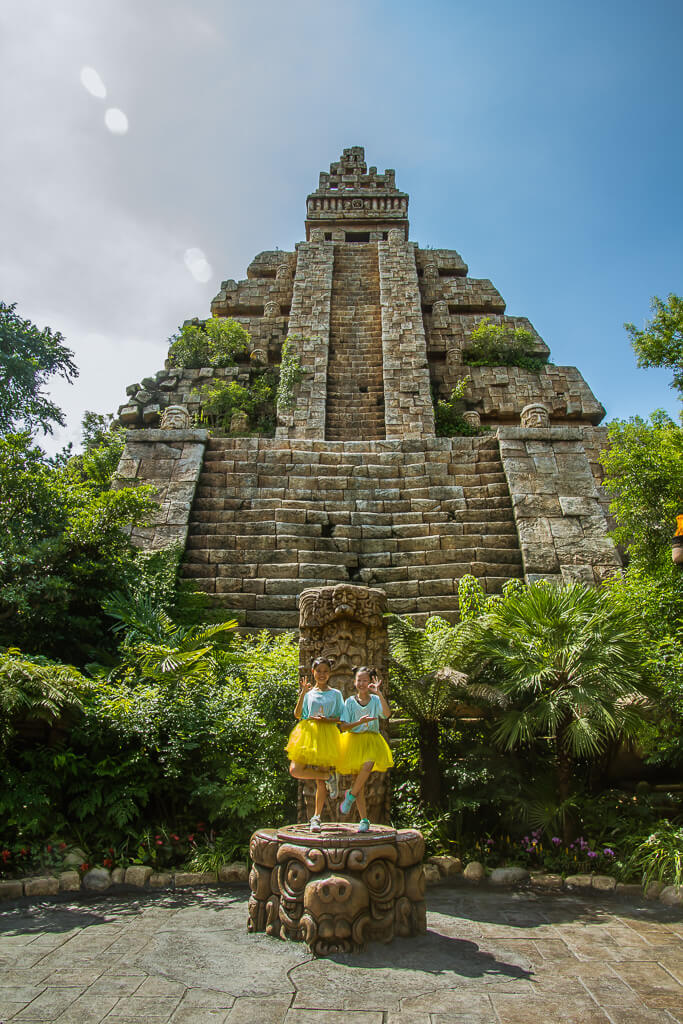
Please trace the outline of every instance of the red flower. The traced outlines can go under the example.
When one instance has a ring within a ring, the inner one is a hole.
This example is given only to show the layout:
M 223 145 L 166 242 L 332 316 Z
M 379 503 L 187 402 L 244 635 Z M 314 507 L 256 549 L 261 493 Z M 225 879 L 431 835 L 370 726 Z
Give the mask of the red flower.
M 109 868 L 113 866 L 113 860 L 110 858 L 104 858 L 102 863 L 104 867 Z
M 67 845 L 65 842 L 60 842 L 59 847 L 60 850 L 62 850 L 66 849 Z
M 205 827 L 205 823 L 201 822 L 199 824 L 198 822 L 197 829 L 200 831 L 204 831 Z
M 46 849 L 48 853 L 52 852 L 53 848 L 52 845 L 47 844 Z
M 83 862 L 80 866 L 80 870 L 84 872 L 89 870 L 89 865 L 87 862 Z
M 163 844 L 162 840 L 158 839 L 156 841 L 156 845 L 159 846 L 163 845 Z
M 22 848 L 20 852 L 22 856 L 26 856 L 29 854 L 30 850 L 24 847 L 25 848 Z
M 156 835 L 155 838 L 155 840 L 160 840 L 161 837 L 158 835 Z
M 113 855 L 115 851 L 114 852 L 114 848 L 110 847 L 108 852 Z
M 180 837 L 178 835 L 174 834 L 172 834 L 171 837 L 172 840 L 176 841 L 180 841 Z
M 189 836 L 188 834 L 188 839 L 190 842 L 194 842 L 194 834 L 190 834 Z
M 7 861 L 11 856 L 11 852 L 6 849 L 2 851 L 0 855 L 1 855 L 4 861 Z

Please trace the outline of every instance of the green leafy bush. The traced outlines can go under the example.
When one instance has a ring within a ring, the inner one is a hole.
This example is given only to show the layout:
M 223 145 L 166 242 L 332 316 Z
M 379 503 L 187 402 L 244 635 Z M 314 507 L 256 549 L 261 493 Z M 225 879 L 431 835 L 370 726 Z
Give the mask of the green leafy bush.
M 663 819 L 650 834 L 640 842 L 627 862 L 626 870 L 639 875 L 645 890 L 652 880 L 679 886 L 683 885 L 683 828 Z
M 533 372 L 540 372 L 545 364 L 545 359 L 534 353 L 535 338 L 531 332 L 523 328 L 513 328 L 509 325 L 492 323 L 488 317 L 484 317 L 470 334 L 467 344 L 463 352 L 463 362 L 473 366 L 517 366 Z
M 466 376 L 459 379 L 451 392 L 449 399 L 438 399 L 434 400 L 435 431 L 437 436 L 476 436 L 482 433 L 482 429 L 470 425 L 463 419 L 462 414 L 465 408 L 464 396 L 472 377 Z
M 248 384 L 241 384 L 237 381 L 226 381 L 218 377 L 204 385 L 198 394 L 202 405 L 200 419 L 210 427 L 226 433 L 230 432 L 232 416 L 241 411 L 247 418 L 247 431 L 264 436 L 273 436 L 275 428 L 275 401 L 277 381 L 275 373 L 270 369 L 260 372 L 252 372 Z
M 196 321 L 185 323 L 171 339 L 168 358 L 171 367 L 187 368 L 220 367 L 234 365 L 239 357 L 247 358 L 249 338 L 247 331 L 233 318 L 211 317 L 204 322 Z

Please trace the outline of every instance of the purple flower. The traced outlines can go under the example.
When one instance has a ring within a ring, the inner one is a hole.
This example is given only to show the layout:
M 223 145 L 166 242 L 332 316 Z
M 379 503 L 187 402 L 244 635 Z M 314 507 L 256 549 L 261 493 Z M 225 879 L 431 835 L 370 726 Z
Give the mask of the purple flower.
M 552 837 L 551 841 L 555 846 L 560 845 L 562 841 L 560 837 L 556 836 Z
M 589 850 L 588 849 L 587 856 L 590 858 L 594 858 L 598 856 L 598 855 L 595 851 Z
M 493 846 L 494 844 L 494 840 L 490 838 L 486 841 L 486 845 L 489 846 Z
M 614 850 L 608 847 L 609 848 L 605 848 L 603 852 L 605 856 L 613 857 L 616 855 L 615 854 Z

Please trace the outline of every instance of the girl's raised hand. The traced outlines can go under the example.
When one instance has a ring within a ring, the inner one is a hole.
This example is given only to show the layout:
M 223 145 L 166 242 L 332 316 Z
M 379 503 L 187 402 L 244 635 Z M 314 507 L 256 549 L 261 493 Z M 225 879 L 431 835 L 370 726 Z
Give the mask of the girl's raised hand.
M 307 675 L 304 675 L 299 678 L 299 686 L 303 693 L 305 693 L 312 689 L 313 684 L 312 684 Z
M 375 677 L 368 685 L 368 689 L 370 692 L 379 694 L 382 685 L 382 681 L 379 677 Z

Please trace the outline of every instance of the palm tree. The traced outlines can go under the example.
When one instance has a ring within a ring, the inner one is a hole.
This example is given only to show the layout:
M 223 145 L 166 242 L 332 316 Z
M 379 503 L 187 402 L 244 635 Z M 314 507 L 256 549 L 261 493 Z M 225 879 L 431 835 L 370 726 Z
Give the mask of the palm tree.
M 467 623 L 464 628 L 468 635 L 469 665 L 477 665 L 488 679 L 493 679 L 508 704 L 494 728 L 494 739 L 508 751 L 530 745 L 542 738 L 551 741 L 556 759 L 556 782 L 561 806 L 568 806 L 575 760 L 597 756 L 613 739 L 634 736 L 641 725 L 643 708 L 652 692 L 643 679 L 643 635 L 638 619 L 611 604 L 608 593 L 576 583 L 560 588 L 537 583 L 507 597 L 480 618 Z M 571 840 L 571 824 L 566 814 L 563 827 L 565 841 Z
M 110 596 L 104 606 L 105 612 L 117 620 L 112 630 L 125 633 L 121 647 L 122 661 L 109 675 L 110 679 L 117 680 L 132 672 L 155 681 L 170 684 L 203 680 L 216 669 L 217 637 L 235 630 L 238 624 L 235 619 L 213 624 L 180 625 L 174 622 L 167 612 L 146 595 L 132 596 L 117 593 Z
M 387 620 L 391 660 L 392 696 L 399 708 L 417 724 L 421 774 L 420 795 L 424 806 L 439 808 L 442 792 L 442 773 L 439 756 L 441 731 L 446 721 L 452 718 L 459 698 L 484 705 L 499 701 L 498 693 L 487 685 L 471 685 L 468 677 L 454 667 L 463 661 L 462 629 L 437 616 L 429 617 L 424 629 L 415 625 L 410 618 L 388 615 Z

